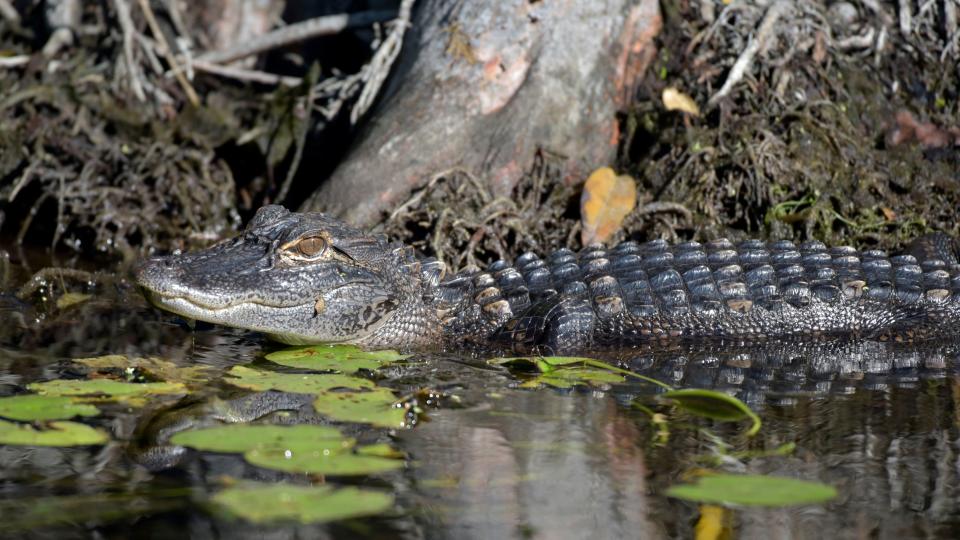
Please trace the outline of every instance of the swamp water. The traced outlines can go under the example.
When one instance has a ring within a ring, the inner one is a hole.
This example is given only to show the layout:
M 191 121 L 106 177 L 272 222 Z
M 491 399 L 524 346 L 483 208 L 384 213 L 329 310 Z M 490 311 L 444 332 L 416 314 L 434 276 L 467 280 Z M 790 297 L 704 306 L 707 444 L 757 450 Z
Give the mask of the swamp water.
M 599 364 L 492 361 L 482 354 L 372 355 L 322 348 L 287 350 L 247 332 L 205 325 L 193 328 L 150 307 L 125 280 L 90 276 L 89 283 L 50 275 L 37 288 L 0 295 L 0 439 L 13 443 L 0 446 L 0 537 L 23 538 L 722 538 L 899 538 L 960 536 L 960 353 L 949 345 L 920 348 L 874 344 L 788 344 L 740 349 L 717 345 L 713 350 L 629 351 L 597 358 L 678 388 L 707 388 L 741 399 L 763 422 L 753 436 L 749 415 L 709 394 L 682 402 L 663 399 L 664 388 Z M 717 503 L 669 497 L 668 489 L 705 480 L 713 473 L 797 479 L 832 487 L 824 503 L 783 505 L 779 500 L 802 502 L 804 486 L 740 483 L 720 492 Z M 45 404 L 10 402 L 11 396 L 50 396 Z

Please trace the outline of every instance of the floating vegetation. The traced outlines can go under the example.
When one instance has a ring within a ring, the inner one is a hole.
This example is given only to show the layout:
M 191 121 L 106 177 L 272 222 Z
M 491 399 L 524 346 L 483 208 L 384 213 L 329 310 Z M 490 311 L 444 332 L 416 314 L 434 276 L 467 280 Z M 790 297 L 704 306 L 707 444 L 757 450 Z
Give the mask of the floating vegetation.
M 99 409 L 91 404 L 79 403 L 68 397 L 58 396 L 24 395 L 0 398 L 0 417 L 22 421 L 39 421 L 64 420 L 79 416 L 95 416 L 100 413 Z
M 279 521 L 294 521 L 302 523 L 318 523 L 382 513 L 394 505 L 394 497 L 388 493 L 353 487 L 337 488 L 330 486 L 296 486 L 280 484 L 266 484 L 250 483 L 226 489 L 216 494 L 211 501 L 215 507 L 228 515 L 256 523 L 267 523 Z
M 170 361 L 158 358 L 131 357 L 124 355 L 107 355 L 98 357 L 78 359 L 73 360 L 74 363 L 97 372 L 111 374 L 117 372 L 126 379 L 132 374 L 141 375 L 154 380 L 187 384 L 208 382 L 212 371 L 209 366 L 197 365 L 182 367 Z
M 73 292 L 67 292 L 57 298 L 56 303 L 57 309 L 64 310 L 87 301 L 93 296 L 88 294 Z
M 80 380 L 69 380 L 62 379 L 30 384 L 26 388 L 42 395 L 57 396 L 83 396 L 103 400 L 128 400 L 149 395 L 180 394 L 186 393 L 186 388 L 182 383 L 168 382 L 138 383 L 125 382 L 106 379 Z
M 673 390 L 661 395 L 661 397 L 671 399 L 679 407 L 695 415 L 715 420 L 729 422 L 741 421 L 747 419 L 751 420 L 752 426 L 746 434 L 753 437 L 761 428 L 761 420 L 749 407 L 740 400 L 730 395 L 715 391 L 691 388 L 687 389 Z
M 536 388 L 544 385 L 562 389 L 571 388 L 578 385 L 601 386 L 608 384 L 623 383 L 624 377 L 620 375 L 599 369 L 584 367 L 568 367 L 564 369 L 555 369 L 537 376 L 521 384 L 522 388 Z
M 825 484 L 782 477 L 758 475 L 741 475 L 717 474 L 700 477 L 696 483 L 679 485 L 669 488 L 666 493 L 667 496 L 698 502 L 727 505 L 778 507 L 821 503 L 831 500 L 837 496 L 837 489 Z
M 312 345 L 281 350 L 266 355 L 266 359 L 272 362 L 289 367 L 319 371 L 328 371 L 340 373 L 355 373 L 361 370 L 373 370 L 396 363 L 409 357 L 392 350 L 376 351 L 368 352 L 351 345 Z
M 364 475 L 394 470 L 404 467 L 403 454 L 378 444 L 364 453 L 363 447 L 357 448 L 355 439 L 344 437 L 338 429 L 327 426 L 300 425 L 292 426 L 261 425 L 233 425 L 178 433 L 171 438 L 171 443 L 201 450 L 229 453 L 242 453 L 245 460 L 252 464 L 266 468 L 288 472 L 334 475 Z
M 335 389 L 348 389 L 357 390 L 374 388 L 376 384 L 366 379 L 339 374 L 299 374 L 281 373 L 254 369 L 243 366 L 235 366 L 227 372 L 226 382 L 234 386 L 260 391 L 273 390 L 296 393 L 316 394 Z
M 534 377 L 520 385 L 524 388 L 536 388 L 542 385 L 552 386 L 558 388 L 568 388 L 579 385 L 592 386 L 624 382 L 626 377 L 631 377 L 671 390 L 670 386 L 655 379 L 631 372 L 592 358 L 577 357 L 551 356 L 549 357 L 521 357 L 499 358 L 488 360 L 491 364 L 505 366 L 517 372 L 535 373 Z
M 94 445 L 103 444 L 109 440 L 109 436 L 102 431 L 80 423 L 65 421 L 54 421 L 49 423 L 42 429 L 37 429 L 31 425 L 0 421 L 0 444 L 14 445 L 45 446 L 60 447 Z
M 291 426 L 236 424 L 181 432 L 171 437 L 171 443 L 200 450 L 225 453 L 241 453 L 266 445 L 284 445 L 292 442 L 305 444 L 318 443 L 326 444 L 330 441 L 343 442 L 348 448 L 353 446 L 342 434 L 339 429 L 330 426 L 296 425 Z
M 488 363 L 504 366 L 523 373 L 529 378 L 519 386 L 523 388 L 536 388 L 543 386 L 565 389 L 580 385 L 595 387 L 607 384 L 624 383 L 627 376 L 653 384 L 667 390 L 658 397 L 669 399 L 677 406 L 695 415 L 713 420 L 733 422 L 748 419 L 753 423 L 747 436 L 755 435 L 761 427 L 761 420 L 747 405 L 737 398 L 721 392 L 703 389 L 686 389 L 676 390 L 663 382 L 613 366 L 599 360 L 582 357 L 512 357 L 492 359 Z M 667 429 L 662 417 L 644 405 L 637 403 L 636 408 L 646 411 L 663 430 Z M 661 436 L 666 436 L 666 432 L 661 431 Z
M 382 473 L 399 469 L 405 465 L 403 460 L 364 455 L 334 446 L 318 446 L 307 444 L 288 444 L 284 446 L 264 447 L 244 452 L 244 459 L 251 464 L 266 468 L 285 472 L 341 476 L 365 475 Z
M 314 407 L 318 412 L 338 421 L 373 424 L 373 426 L 395 428 L 404 427 L 407 423 L 408 408 L 398 401 L 391 390 L 384 388 L 377 388 L 368 392 L 325 392 L 320 394 L 314 402 Z

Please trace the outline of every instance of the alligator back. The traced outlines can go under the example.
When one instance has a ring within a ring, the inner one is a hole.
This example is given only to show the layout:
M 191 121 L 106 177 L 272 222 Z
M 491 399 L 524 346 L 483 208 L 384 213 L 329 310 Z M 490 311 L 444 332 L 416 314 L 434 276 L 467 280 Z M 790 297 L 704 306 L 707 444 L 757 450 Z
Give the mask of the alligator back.
M 953 242 L 944 244 L 942 235 L 926 237 L 910 252 L 930 254 L 927 258 L 842 247 L 829 248 L 817 241 L 797 245 L 788 241 L 747 241 L 735 244 L 723 239 L 705 243 L 689 242 L 671 245 L 661 240 L 644 243 L 626 242 L 610 249 L 591 247 L 577 253 L 562 249 L 542 258 L 529 252 L 518 258 L 514 267 L 500 260 L 484 271 L 468 270 L 441 284 L 441 303 L 461 305 L 455 310 L 460 316 L 445 322 L 448 336 L 457 341 L 492 338 L 523 346 L 544 345 L 558 351 L 598 346 L 669 340 L 759 340 L 794 336 L 821 337 L 846 335 L 874 339 L 904 341 L 951 335 L 960 330 L 960 273 Z

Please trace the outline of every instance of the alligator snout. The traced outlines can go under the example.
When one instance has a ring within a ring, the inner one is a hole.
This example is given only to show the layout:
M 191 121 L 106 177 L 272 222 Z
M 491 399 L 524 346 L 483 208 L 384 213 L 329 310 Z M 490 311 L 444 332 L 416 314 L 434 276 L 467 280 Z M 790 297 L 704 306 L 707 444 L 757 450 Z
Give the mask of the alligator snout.
M 178 272 L 176 262 L 173 257 L 167 256 L 160 256 L 140 260 L 134 266 L 132 270 L 134 281 L 140 286 L 150 290 L 159 292 L 165 289 L 164 285 L 176 280 Z

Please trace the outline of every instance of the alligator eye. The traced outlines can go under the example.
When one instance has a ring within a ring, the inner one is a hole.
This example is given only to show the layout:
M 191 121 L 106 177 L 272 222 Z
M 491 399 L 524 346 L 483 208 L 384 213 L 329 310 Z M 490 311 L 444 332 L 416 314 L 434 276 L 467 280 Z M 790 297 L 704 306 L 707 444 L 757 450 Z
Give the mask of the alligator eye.
M 310 236 L 302 239 L 296 244 L 296 250 L 301 255 L 308 258 L 314 258 L 323 254 L 327 246 L 326 242 L 322 237 L 316 236 Z

